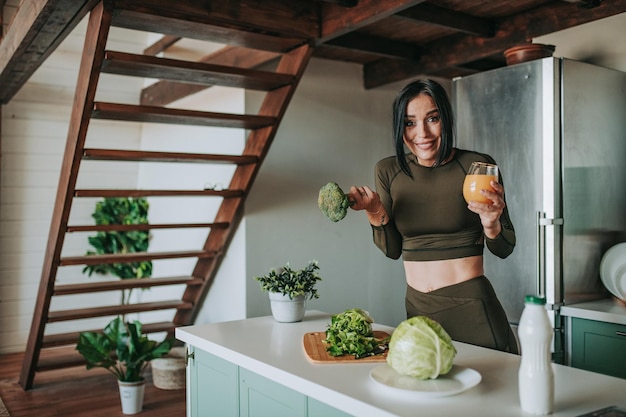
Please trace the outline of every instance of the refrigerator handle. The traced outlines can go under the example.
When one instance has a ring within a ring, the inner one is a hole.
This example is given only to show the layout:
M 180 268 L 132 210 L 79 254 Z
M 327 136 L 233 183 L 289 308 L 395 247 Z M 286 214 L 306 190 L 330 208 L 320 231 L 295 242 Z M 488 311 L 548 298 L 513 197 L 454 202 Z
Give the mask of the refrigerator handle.
M 545 219 L 545 213 L 538 211 L 537 214 L 537 220 L 536 224 L 537 228 L 536 244 L 537 254 L 536 293 L 541 296 L 545 294 L 545 227 L 543 219 Z
M 546 296 L 546 269 L 547 265 L 546 258 L 546 226 L 561 226 L 565 223 L 562 218 L 546 218 L 546 213 L 539 211 L 537 213 L 537 277 L 536 281 L 537 285 L 537 293 L 541 296 Z

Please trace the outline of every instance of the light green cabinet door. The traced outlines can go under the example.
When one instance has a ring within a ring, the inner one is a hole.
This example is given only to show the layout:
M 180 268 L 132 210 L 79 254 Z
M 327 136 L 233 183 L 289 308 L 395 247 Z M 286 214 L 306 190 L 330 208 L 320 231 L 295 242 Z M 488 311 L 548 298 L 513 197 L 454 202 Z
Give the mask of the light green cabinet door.
M 308 400 L 308 417 L 351 417 L 351 415 L 343 412 L 328 405 L 319 401 L 309 397 Z
M 189 394 L 190 417 L 239 417 L 239 370 L 236 365 L 196 348 L 191 347 L 194 356 L 189 362 L 189 375 L 190 379 Z
M 307 409 L 307 397 L 304 395 L 284 386 L 243 368 L 240 368 L 239 372 L 240 382 L 240 407 L 241 417 L 306 417 Z
M 572 318 L 572 367 L 579 368 L 626 379 L 626 325 L 608 323 L 576 318 Z

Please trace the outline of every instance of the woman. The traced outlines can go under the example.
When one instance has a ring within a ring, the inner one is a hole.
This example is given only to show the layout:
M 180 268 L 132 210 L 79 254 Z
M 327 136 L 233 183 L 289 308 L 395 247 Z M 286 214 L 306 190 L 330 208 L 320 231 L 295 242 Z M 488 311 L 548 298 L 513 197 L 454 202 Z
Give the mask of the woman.
M 462 194 L 462 186 L 467 170 L 473 161 L 496 162 L 488 155 L 454 148 L 453 117 L 450 103 L 443 86 L 431 80 L 419 80 L 409 84 L 400 92 L 393 105 L 393 127 L 396 155 L 379 161 L 376 166 L 376 193 L 366 186 L 350 187 L 349 198 L 354 201 L 352 209 L 365 211 L 373 230 L 374 242 L 385 255 L 393 259 L 403 258 L 407 284 L 406 301 L 407 317 L 426 315 L 439 322 L 454 340 L 514 353 L 518 352 L 516 340 L 503 309 L 488 279 L 484 276 L 483 259 L 484 243 L 495 256 L 505 258 L 513 251 L 515 244 L 515 232 L 507 212 L 502 183 L 491 182 L 493 190 L 481 190 L 482 195 L 492 201 L 488 204 L 472 202 L 466 203 Z

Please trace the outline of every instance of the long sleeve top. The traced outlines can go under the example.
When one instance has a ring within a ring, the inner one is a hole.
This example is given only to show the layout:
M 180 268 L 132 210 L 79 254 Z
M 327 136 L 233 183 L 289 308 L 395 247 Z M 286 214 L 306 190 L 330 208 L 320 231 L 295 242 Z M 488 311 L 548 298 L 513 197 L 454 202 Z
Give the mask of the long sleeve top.
M 425 261 L 450 259 L 482 255 L 485 244 L 494 255 L 504 258 L 511 254 L 516 242 L 515 232 L 506 206 L 500 218 L 502 232 L 494 239 L 485 238 L 479 215 L 470 211 L 463 197 L 462 189 L 466 173 L 473 161 L 496 163 L 489 155 L 457 149 L 453 159 L 445 164 L 437 167 L 421 167 L 412 153 L 406 155 L 412 178 L 403 173 L 395 157 L 387 157 L 376 164 L 376 189 L 387 212 L 390 216 L 390 221 L 383 226 L 372 226 L 374 242 L 387 257 L 394 259 L 402 258 L 406 261 Z M 502 184 L 502 174 L 498 180 Z

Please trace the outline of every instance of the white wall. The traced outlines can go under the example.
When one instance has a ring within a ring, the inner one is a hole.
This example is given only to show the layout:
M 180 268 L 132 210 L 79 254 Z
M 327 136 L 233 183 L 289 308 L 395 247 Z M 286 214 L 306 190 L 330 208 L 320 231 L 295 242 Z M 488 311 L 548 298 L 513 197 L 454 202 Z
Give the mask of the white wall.
M 322 214 L 316 204 L 320 187 L 330 181 L 336 182 L 346 191 L 352 185 L 374 185 L 373 166 L 377 160 L 394 152 L 389 132 L 391 121 L 391 102 L 399 87 L 393 85 L 370 91 L 363 90 L 360 66 L 312 59 L 280 126 L 275 140 L 248 199 L 246 207 L 246 237 L 248 281 L 248 316 L 269 314 L 267 295 L 252 278 L 289 262 L 293 268 L 302 268 L 311 260 L 318 259 L 322 281 L 319 285 L 320 299 L 309 301 L 308 308 L 337 313 L 349 308 L 358 307 L 368 310 L 378 322 L 394 323 L 404 315 L 403 293 L 405 287 L 401 262 L 388 261 L 373 244 L 369 225 L 363 213 L 351 211 L 341 222 L 333 223 Z
M 534 43 L 552 44 L 556 46 L 554 56 L 567 58 L 622 71 L 626 71 L 626 44 L 624 40 L 626 33 L 626 12 L 594 22 L 533 39 Z
M 142 135 L 142 150 L 226 154 L 241 154 L 245 143 L 245 133 L 239 129 L 149 124 L 144 124 Z M 198 317 L 198 322 L 213 322 L 245 318 L 245 259 L 244 237 L 246 226 L 245 218 L 241 223 L 209 292 Z M 139 187 L 147 189 L 199 189 L 216 186 L 226 189 L 235 169 L 234 165 L 142 163 L 139 170 Z M 213 221 L 222 199 L 214 197 L 188 197 L 184 198 L 150 197 L 149 223 L 208 223 Z M 244 92 L 237 89 L 214 87 L 171 104 L 171 107 L 242 114 L 244 109 Z M 202 249 L 209 231 L 207 228 L 151 230 L 150 251 L 159 252 Z M 191 275 L 196 262 L 195 258 L 153 261 L 153 277 Z M 136 301 L 145 302 L 167 299 L 180 299 L 185 286 L 169 287 L 154 288 L 136 293 Z M 144 322 L 167 321 L 172 319 L 172 311 L 142 313 L 140 317 Z
M 362 90 L 360 68 L 354 65 L 314 60 L 307 70 L 287 112 L 247 203 L 246 217 L 224 262 L 199 318 L 199 323 L 266 314 L 270 311 L 267 297 L 252 278 L 288 261 L 295 267 L 304 266 L 310 259 L 318 259 L 321 269 L 320 299 L 309 302 L 310 308 L 334 312 L 353 307 L 366 308 L 378 322 L 393 325 L 404 316 L 404 285 L 401 261 L 389 261 L 373 246 L 370 229 L 362 213 L 351 212 L 342 222 L 332 223 L 319 212 L 315 201 L 319 187 L 329 181 L 335 181 L 346 188 L 353 184 L 373 184 L 373 165 L 379 158 L 393 153 L 389 137 L 391 100 L 404 82 L 369 91 Z M 0 353 L 24 350 L 39 281 L 66 134 L 82 42 L 82 31 L 78 30 L 67 39 L 2 111 L 2 154 L 0 178 Z M 557 45 L 556 55 L 588 61 L 626 71 L 626 52 L 622 37 L 626 14 L 621 15 L 534 40 Z M 142 133 L 155 141 L 141 143 L 142 127 L 127 123 L 102 122 L 107 129 L 95 129 L 88 139 L 90 143 L 114 145 L 121 141 L 134 146 L 169 146 L 187 139 L 187 132 L 145 126 Z M 162 181 L 155 166 L 126 163 L 103 169 L 104 165 L 94 162 L 81 183 L 118 187 Z M 104 100 L 114 95 L 123 102 L 136 102 L 141 85 L 123 82 L 120 78 L 109 76 L 107 90 L 99 93 Z M 177 215 L 188 206 L 170 207 L 151 199 L 154 219 Z M 73 209 L 73 223 L 89 223 L 94 201 L 87 201 Z M 86 235 L 68 237 L 67 254 L 82 254 L 87 248 Z M 128 43 L 128 34 L 112 35 L 117 49 L 141 51 L 145 42 Z M 66 283 L 86 279 L 78 268 L 65 268 L 58 278 Z M 212 182 L 224 173 L 200 172 L 189 186 Z M 228 98 L 239 105 L 254 106 L 255 95 Z M 189 97 L 210 106 L 216 96 Z M 170 243 L 156 236 L 152 248 Z M 155 265 L 155 273 L 166 274 L 165 266 Z M 152 291 L 140 295 L 144 299 L 154 296 Z M 182 172 L 176 177 L 188 179 L 189 173 Z M 69 299 L 65 308 L 80 302 Z M 243 140 L 239 137 L 235 139 L 240 147 Z

